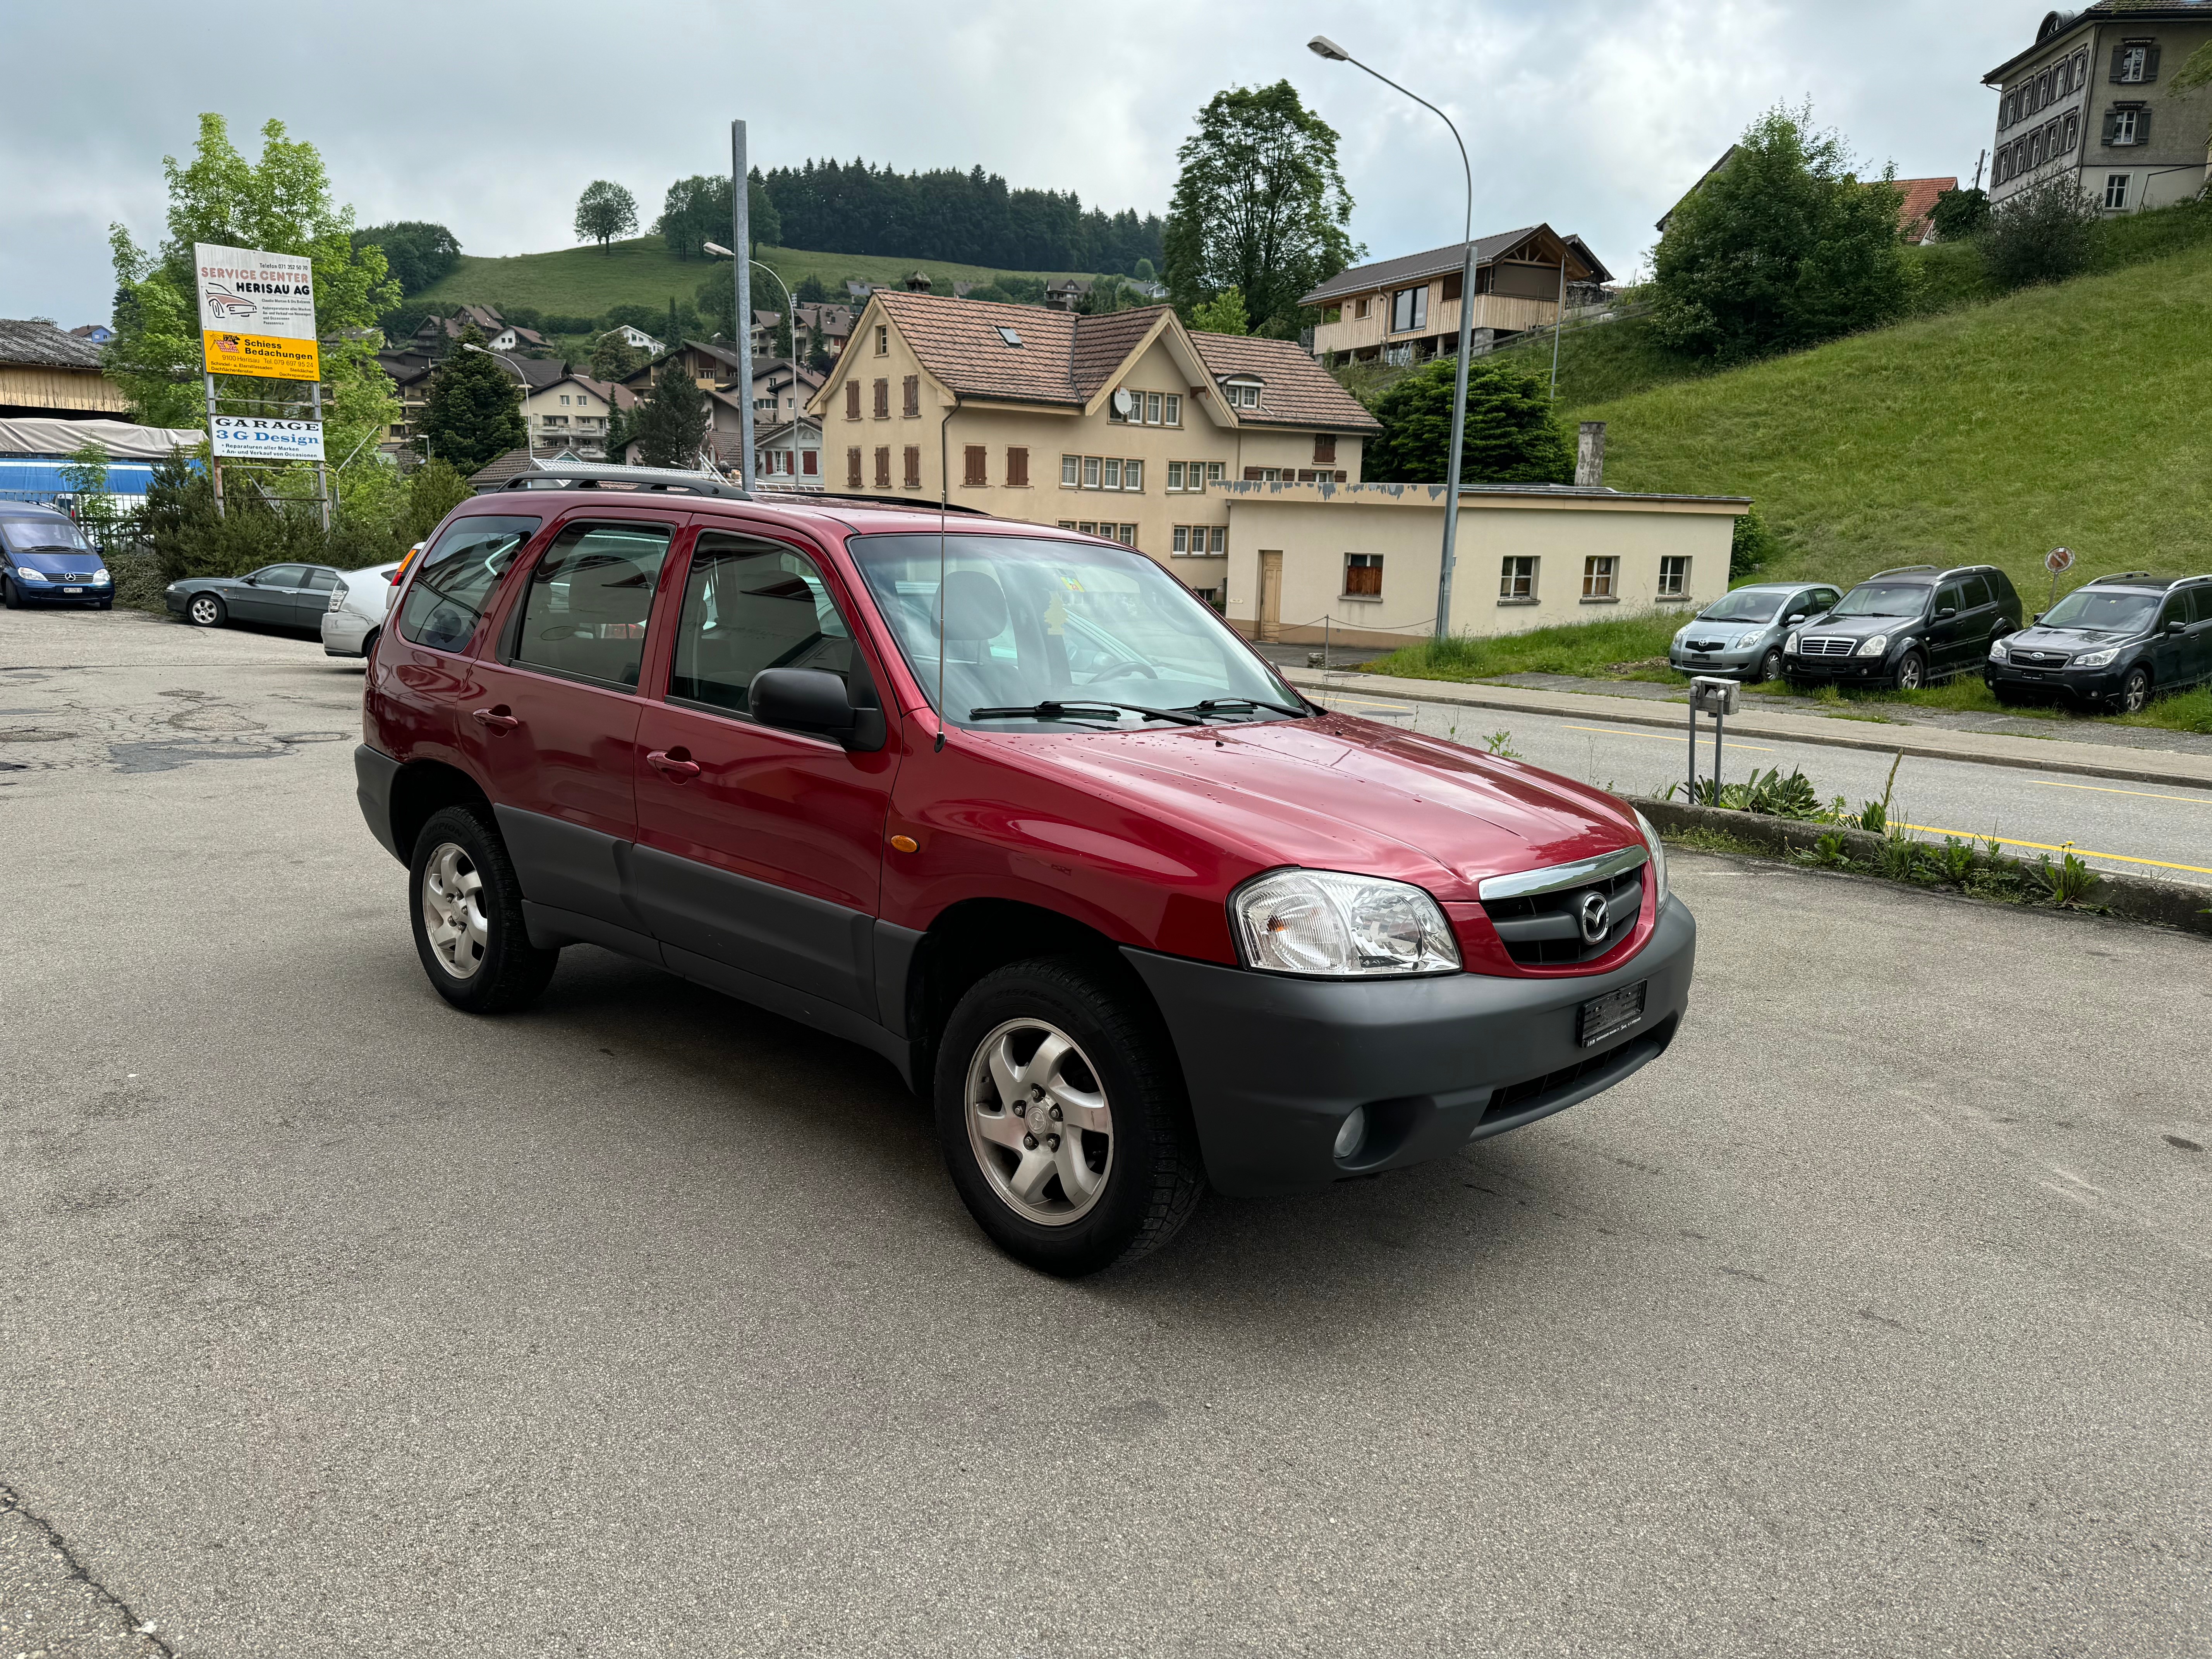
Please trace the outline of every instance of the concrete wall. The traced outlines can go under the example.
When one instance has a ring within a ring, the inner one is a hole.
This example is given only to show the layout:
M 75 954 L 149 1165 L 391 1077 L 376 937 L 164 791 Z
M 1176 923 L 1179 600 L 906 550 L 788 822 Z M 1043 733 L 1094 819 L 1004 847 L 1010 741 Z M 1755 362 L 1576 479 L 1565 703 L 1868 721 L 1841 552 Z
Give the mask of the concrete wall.
M 1450 629 L 1462 635 L 1487 636 L 1659 609 L 1687 614 L 1726 592 L 1733 522 L 1749 505 L 1734 499 L 1639 496 L 1565 490 L 1547 495 L 1462 493 Z M 1282 553 L 1281 639 L 1297 641 L 1328 635 L 1352 643 L 1392 644 L 1432 632 L 1443 512 L 1442 486 L 1374 485 L 1325 489 L 1313 485 L 1249 485 L 1229 492 L 1228 617 L 1248 635 L 1259 629 L 1261 556 L 1270 550 Z M 1502 560 L 1509 555 L 1538 560 L 1534 599 L 1506 601 L 1499 594 Z M 1346 594 L 1346 554 L 1381 555 L 1383 563 L 1379 598 Z M 1583 597 L 1584 562 L 1592 555 L 1616 559 L 1613 598 L 1592 601 Z M 1662 556 L 1690 559 L 1686 597 L 1662 599 L 1657 592 Z

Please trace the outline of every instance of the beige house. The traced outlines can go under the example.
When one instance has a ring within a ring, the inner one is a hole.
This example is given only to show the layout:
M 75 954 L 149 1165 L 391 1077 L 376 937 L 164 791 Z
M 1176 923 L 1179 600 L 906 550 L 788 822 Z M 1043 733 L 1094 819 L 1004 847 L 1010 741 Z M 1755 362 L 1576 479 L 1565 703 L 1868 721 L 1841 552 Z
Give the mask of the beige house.
M 1325 362 L 1339 357 L 1406 364 L 1456 351 L 1466 246 L 1462 243 L 1348 269 L 1301 298 L 1300 305 L 1324 307 L 1324 319 L 1316 329 L 1312 350 Z M 1472 344 L 1484 347 L 1516 333 L 1553 326 L 1562 307 L 1589 300 L 1612 276 L 1578 236 L 1559 234 L 1545 224 L 1480 239 L 1476 241 L 1475 302 L 1470 322 Z
M 1380 425 L 1295 343 L 1192 332 L 1164 306 L 1091 316 L 916 293 L 879 290 L 871 296 L 840 359 L 807 408 L 821 422 L 826 489 L 937 501 L 945 457 L 950 501 L 1007 518 L 1052 524 L 1115 538 L 1159 560 L 1191 586 L 1219 600 L 1229 567 L 1230 517 L 1222 485 L 1229 481 L 1357 483 L 1363 443 Z
M 531 455 L 551 457 L 568 449 L 581 460 L 605 459 L 605 442 L 611 410 L 632 409 L 638 399 L 628 387 L 569 374 L 529 392 L 523 402 Z
M 1747 498 L 1627 494 L 1601 488 L 1556 485 L 1483 485 L 1462 489 L 1449 631 L 1464 635 L 1501 635 L 1657 609 L 1691 614 L 1727 592 L 1734 522 L 1752 506 Z M 1445 488 L 1430 484 L 1335 485 L 1236 483 L 1219 489 L 1229 522 L 1225 615 L 1239 631 L 1267 641 L 1322 641 L 1390 646 L 1434 632 Z

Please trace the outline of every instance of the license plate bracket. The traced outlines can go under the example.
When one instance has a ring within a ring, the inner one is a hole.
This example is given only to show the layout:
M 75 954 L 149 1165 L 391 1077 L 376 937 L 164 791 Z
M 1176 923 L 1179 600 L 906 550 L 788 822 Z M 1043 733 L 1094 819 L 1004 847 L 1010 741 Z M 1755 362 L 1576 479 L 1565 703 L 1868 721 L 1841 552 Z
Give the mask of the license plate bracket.
M 1589 1048 L 1642 1023 L 1644 1017 L 1648 981 L 1638 981 L 1584 1002 L 1578 1009 L 1577 1028 L 1578 1043 L 1581 1048 Z

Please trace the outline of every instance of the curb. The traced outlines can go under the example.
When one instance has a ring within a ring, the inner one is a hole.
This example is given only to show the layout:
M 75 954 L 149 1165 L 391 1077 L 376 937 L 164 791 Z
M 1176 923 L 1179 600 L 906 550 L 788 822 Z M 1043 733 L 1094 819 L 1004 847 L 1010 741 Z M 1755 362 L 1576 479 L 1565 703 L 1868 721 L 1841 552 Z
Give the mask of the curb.
M 1701 829 L 1723 833 L 1735 839 L 1783 854 L 1811 848 L 1825 836 L 1841 834 L 1845 851 L 1855 859 L 1870 862 L 1878 857 L 1887 838 L 1866 830 L 1648 798 L 1631 798 L 1631 803 L 1663 832 Z M 2212 938 L 2212 891 L 2183 884 L 2098 871 L 2089 908 L 2121 919 Z M 2028 908 L 2055 912 L 2066 908 L 2040 903 Z
M 1728 720 L 1729 734 L 1939 760 L 2212 790 L 2212 757 L 2116 747 L 2107 752 L 2068 740 L 1990 735 L 2000 743 L 2029 745 L 2017 753 L 1989 747 L 1990 739 L 1977 734 L 1942 732 L 1940 739 L 1926 734 L 1942 729 L 1745 711 Z M 1657 714 L 1645 700 L 1587 693 L 1559 693 L 1515 687 L 1475 687 L 1466 683 L 1413 681 L 1383 676 L 1350 680 L 1314 671 L 1282 670 L 1289 683 L 1302 689 L 1450 704 L 1515 713 L 1589 719 L 1683 732 L 1686 726 L 1686 704 L 1659 703 L 1667 714 Z M 1858 725 L 1859 732 L 1824 728 Z M 2150 764 L 2142 757 L 2157 757 L 2162 764 Z

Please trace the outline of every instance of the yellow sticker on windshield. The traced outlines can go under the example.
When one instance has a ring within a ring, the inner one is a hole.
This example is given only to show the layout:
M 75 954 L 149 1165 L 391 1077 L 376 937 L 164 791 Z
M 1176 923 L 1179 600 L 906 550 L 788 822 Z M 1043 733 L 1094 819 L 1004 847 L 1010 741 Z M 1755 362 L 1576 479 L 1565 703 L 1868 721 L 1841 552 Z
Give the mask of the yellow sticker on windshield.
M 1048 634 L 1053 635 L 1064 635 L 1066 613 L 1060 596 L 1054 595 L 1051 599 L 1044 616 Z

